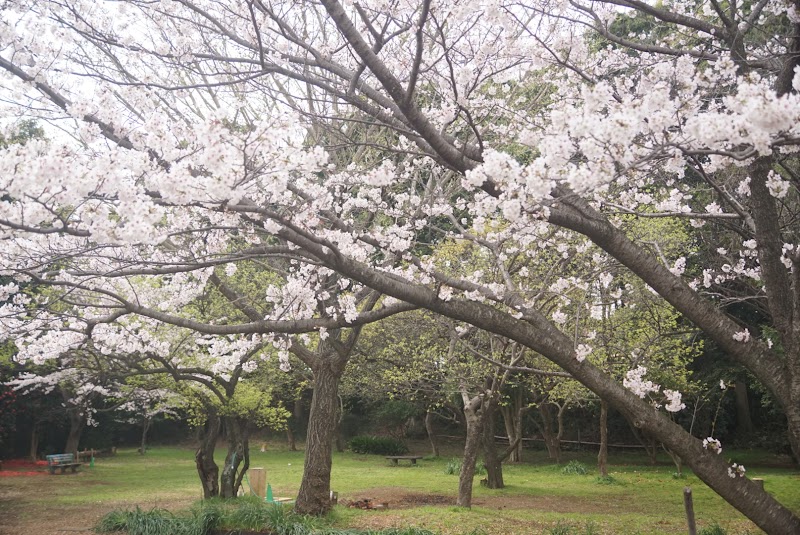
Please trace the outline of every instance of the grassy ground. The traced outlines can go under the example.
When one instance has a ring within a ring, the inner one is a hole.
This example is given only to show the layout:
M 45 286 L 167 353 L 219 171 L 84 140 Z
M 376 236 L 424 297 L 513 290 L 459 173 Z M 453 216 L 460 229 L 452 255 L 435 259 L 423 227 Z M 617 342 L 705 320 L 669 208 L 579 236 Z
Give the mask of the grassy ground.
M 760 533 L 756 528 L 689 473 L 684 479 L 674 479 L 672 464 L 646 465 L 643 458 L 630 455 L 611 455 L 613 483 L 599 483 L 591 454 L 569 453 L 566 458 L 583 461 L 590 470 L 586 475 L 564 475 L 561 467 L 548 463 L 542 452 L 526 451 L 527 463 L 504 466 L 506 489 L 490 490 L 480 486 L 476 477 L 473 508 L 467 511 L 454 507 L 458 476 L 444 474 L 449 457 L 422 460 L 417 466 L 393 466 L 382 457 L 342 453 L 334 455 L 332 488 L 340 494 L 340 504 L 332 515 L 333 526 L 372 528 L 412 525 L 437 530 L 447 535 L 481 530 L 490 534 L 550 533 L 556 526 L 574 525 L 577 533 L 686 533 L 681 492 L 685 485 L 693 488 L 696 513 L 701 527 L 717 523 L 731 533 Z M 15 534 L 72 532 L 90 527 L 105 511 L 129 507 L 181 509 L 201 498 L 191 448 L 165 447 L 151 449 L 144 457 L 131 450 L 121 450 L 116 457 L 99 459 L 93 468 L 84 467 L 80 475 L 16 477 L 0 477 L 0 525 L 0 534 Z M 271 448 L 263 454 L 255 448 L 251 455 L 251 467 L 264 467 L 276 496 L 294 496 L 299 486 L 303 465 L 303 453 Z M 792 469 L 758 467 L 758 460 L 770 465 L 772 458 L 747 452 L 732 453 L 732 460 L 746 464 L 749 477 L 763 477 L 767 489 L 786 505 L 800 513 L 800 473 Z M 390 504 L 387 511 L 363 511 L 344 507 L 349 500 L 372 498 Z

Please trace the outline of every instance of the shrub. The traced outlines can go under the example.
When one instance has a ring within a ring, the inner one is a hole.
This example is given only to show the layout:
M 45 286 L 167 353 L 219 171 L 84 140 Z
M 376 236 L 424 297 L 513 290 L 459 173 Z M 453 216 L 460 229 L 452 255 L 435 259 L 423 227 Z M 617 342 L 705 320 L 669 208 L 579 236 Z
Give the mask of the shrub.
M 571 460 L 561 470 L 562 474 L 569 475 L 585 475 L 587 472 L 587 467 L 582 463 L 576 460 Z
M 699 531 L 699 535 L 727 535 L 727 531 L 716 522 L 713 525 L 703 528 Z
M 395 439 L 388 437 L 366 436 L 357 436 L 350 440 L 348 444 L 349 449 L 355 453 L 383 455 L 402 455 L 408 453 L 408 447 L 403 443 Z
M 613 476 L 607 475 L 609 476 L 599 476 L 595 479 L 597 484 L 606 485 L 612 485 L 619 484 L 619 480 L 618 482 Z
M 451 458 L 447 463 L 444 469 L 444 473 L 448 475 L 460 475 L 461 471 L 462 464 L 462 460 L 458 458 Z M 487 473 L 485 466 L 482 462 L 478 461 L 476 464 L 474 475 L 486 475 Z

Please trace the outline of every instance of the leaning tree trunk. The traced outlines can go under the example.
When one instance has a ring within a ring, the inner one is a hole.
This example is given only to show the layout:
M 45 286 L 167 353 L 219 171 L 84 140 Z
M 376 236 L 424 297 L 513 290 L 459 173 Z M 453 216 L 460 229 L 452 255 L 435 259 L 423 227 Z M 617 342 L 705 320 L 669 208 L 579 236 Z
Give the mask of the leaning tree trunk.
M 465 446 L 459 480 L 457 505 L 463 507 L 471 508 L 473 482 L 478 454 L 481 444 L 481 439 L 483 423 L 483 417 L 479 410 L 480 403 L 474 404 L 470 403 L 465 405 L 464 412 L 466 424 L 466 437 Z
M 598 468 L 602 477 L 607 477 L 608 475 L 607 465 L 608 459 L 608 436 L 607 429 L 608 405 L 606 401 L 601 401 L 600 406 L 601 407 L 599 424 L 600 428 L 600 447 L 598 455 Z
M 432 450 L 432 454 L 435 458 L 440 456 L 438 440 L 434 431 L 433 425 L 434 413 L 430 411 L 426 411 L 424 419 L 425 428 L 431 445 Z
M 493 489 L 497 489 L 504 488 L 504 484 L 502 466 L 502 461 L 498 453 L 495 438 L 495 428 L 497 408 L 497 401 L 494 396 L 490 399 L 484 399 L 481 411 L 483 415 L 482 436 L 482 443 L 484 455 L 484 464 L 487 470 L 486 487 Z
M 244 474 L 249 467 L 249 429 L 246 421 L 236 417 L 224 417 L 228 446 L 224 465 L 220 478 L 220 495 L 224 498 L 236 498 L 238 488 L 241 484 Z
M 64 448 L 64 452 L 74 454 L 76 459 L 78 458 L 78 449 L 81 436 L 86 424 L 84 412 L 77 408 L 71 408 L 67 410 L 70 427 L 66 443 Z
M 343 366 L 333 362 L 332 358 L 320 358 L 313 369 L 314 385 L 306 441 L 306 450 L 303 476 L 294 509 L 300 514 L 321 515 L 329 511 L 331 507 L 330 492 L 330 481 L 332 462 L 332 454 L 338 406 L 338 389 Z
M 213 458 L 216 444 L 220 434 L 221 427 L 221 423 L 218 415 L 212 413 L 208 415 L 206 422 L 200 432 L 200 444 L 195 454 L 196 466 L 203 490 L 204 500 L 219 496 L 219 469 Z

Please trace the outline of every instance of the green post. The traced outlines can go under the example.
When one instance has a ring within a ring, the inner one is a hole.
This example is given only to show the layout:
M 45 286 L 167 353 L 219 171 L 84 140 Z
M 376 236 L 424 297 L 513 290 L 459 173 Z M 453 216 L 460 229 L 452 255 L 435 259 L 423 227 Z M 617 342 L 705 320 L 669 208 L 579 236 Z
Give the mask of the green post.
M 90 463 L 89 467 L 92 468 L 94 467 L 94 462 L 95 460 L 93 454 L 90 459 Z

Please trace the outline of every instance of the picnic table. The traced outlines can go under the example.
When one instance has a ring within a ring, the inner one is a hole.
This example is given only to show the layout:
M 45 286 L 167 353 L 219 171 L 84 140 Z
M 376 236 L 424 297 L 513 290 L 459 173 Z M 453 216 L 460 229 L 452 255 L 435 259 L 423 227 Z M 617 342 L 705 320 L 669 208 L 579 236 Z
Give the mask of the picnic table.
M 420 455 L 398 455 L 394 456 L 388 456 L 384 457 L 388 460 L 391 460 L 394 465 L 398 465 L 398 461 L 403 460 L 409 460 L 412 465 L 416 465 L 418 459 L 422 459 L 424 457 Z
M 69 453 L 48 455 L 46 457 L 48 464 L 48 468 L 51 475 L 55 475 L 56 468 L 60 468 L 61 474 L 65 473 L 66 468 L 71 468 L 72 473 L 76 473 L 76 469 L 83 463 L 75 462 L 75 454 Z

